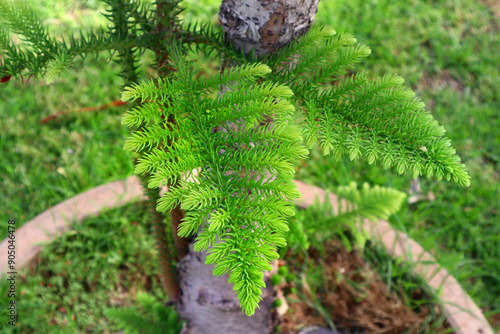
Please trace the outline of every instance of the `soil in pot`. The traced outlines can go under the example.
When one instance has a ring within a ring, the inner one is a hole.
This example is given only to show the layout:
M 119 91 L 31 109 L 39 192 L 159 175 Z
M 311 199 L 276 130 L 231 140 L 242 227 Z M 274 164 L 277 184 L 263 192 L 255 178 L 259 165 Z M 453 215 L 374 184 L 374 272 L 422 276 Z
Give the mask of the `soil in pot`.
M 287 276 L 299 278 L 291 281 L 283 280 L 279 287 L 283 290 L 288 302 L 289 308 L 283 319 L 279 332 L 285 334 L 294 334 L 304 327 L 315 325 L 326 327 L 333 324 L 337 330 L 343 333 L 448 333 L 453 332 L 446 321 L 443 311 L 436 298 L 426 290 L 425 283 L 411 274 L 411 267 L 400 263 L 388 255 L 381 249 L 368 243 L 363 251 L 347 250 L 343 242 L 337 239 L 332 239 L 325 243 L 321 250 L 310 248 L 307 253 L 299 254 L 289 251 L 284 262 L 291 273 Z

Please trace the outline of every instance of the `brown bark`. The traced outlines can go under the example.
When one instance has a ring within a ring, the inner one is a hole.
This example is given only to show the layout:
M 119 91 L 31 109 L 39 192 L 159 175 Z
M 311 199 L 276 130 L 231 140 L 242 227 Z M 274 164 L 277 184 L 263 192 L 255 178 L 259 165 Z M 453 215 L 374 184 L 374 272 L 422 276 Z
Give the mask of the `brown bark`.
M 255 55 L 259 58 L 279 49 L 284 45 L 298 38 L 309 30 L 314 20 L 318 5 L 319 0 L 279 0 L 275 1 L 267 0 L 223 0 L 219 14 L 220 21 L 228 39 L 231 40 L 234 46 L 238 50 L 243 50 L 246 54 L 255 48 Z
M 206 252 L 195 252 L 192 243 L 189 248 L 189 252 L 178 265 L 178 273 L 180 280 L 180 287 L 181 291 L 180 302 L 177 306 L 178 313 L 186 322 L 182 334 L 240 333 L 251 334 L 261 334 L 270 333 L 272 329 L 271 309 L 274 298 L 272 285 L 268 281 L 262 295 L 263 299 L 254 315 L 250 317 L 246 316 L 239 305 L 239 301 L 232 289 L 233 285 L 228 283 L 228 275 L 214 277 L 212 273 L 214 266 L 205 264 Z
M 169 298 L 169 300 L 175 300 L 179 294 L 179 287 L 175 271 L 172 264 L 173 258 L 171 248 L 167 238 L 166 227 L 164 220 L 164 216 L 156 210 L 156 204 L 159 197 L 159 193 L 158 189 L 150 189 L 147 185 L 148 176 L 141 176 L 141 184 L 144 190 L 146 199 L 146 206 L 151 220 L 153 235 L 154 233 L 158 253 L 158 257 L 160 274 L 160 278 L 165 291 Z
M 227 334 L 236 333 L 257 334 L 269 333 L 273 330 L 272 311 L 272 306 L 275 296 L 275 292 L 270 283 L 269 274 L 267 275 L 266 284 L 259 307 L 253 316 L 248 317 L 242 313 L 237 296 L 233 292 L 233 285 L 228 283 L 228 275 L 213 277 L 213 265 L 204 265 L 206 252 L 195 253 L 191 244 L 188 255 L 179 263 L 178 272 L 181 289 L 181 294 L 178 301 L 178 311 L 180 315 L 186 322 L 183 334 L 221 333 Z M 307 32 L 313 23 L 319 0 L 223 0 L 219 14 L 220 21 L 226 33 L 226 37 L 232 41 L 235 48 L 247 53 L 254 49 L 258 58 L 273 52 Z
M 184 211 L 181 208 L 178 204 L 170 213 L 171 223 L 171 227 L 174 244 L 176 251 L 176 255 L 177 261 L 185 257 L 189 250 L 188 249 L 190 238 L 183 238 L 179 237 L 177 232 L 180 224 L 185 215 Z

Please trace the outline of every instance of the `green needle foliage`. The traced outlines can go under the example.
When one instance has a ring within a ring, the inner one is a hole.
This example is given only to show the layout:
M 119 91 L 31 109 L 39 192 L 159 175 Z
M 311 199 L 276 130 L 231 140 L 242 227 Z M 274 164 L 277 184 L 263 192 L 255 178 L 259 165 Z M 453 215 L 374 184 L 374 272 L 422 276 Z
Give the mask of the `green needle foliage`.
M 157 35 L 152 32 L 152 21 L 146 23 L 152 16 L 151 7 L 141 2 L 124 0 L 108 0 L 104 2 L 109 5 L 108 14 L 103 14 L 114 24 L 106 29 L 94 29 L 85 33 L 81 31 L 77 36 L 70 34 L 68 38 L 61 40 L 56 39 L 50 36 L 46 28 L 33 10 L 22 0 L 0 0 L 0 77 L 11 76 L 32 75 L 36 77 L 45 77 L 49 83 L 59 76 L 72 66 L 72 62 L 77 57 L 82 57 L 104 51 L 118 51 L 121 59 L 127 59 L 125 52 L 137 53 L 138 49 L 148 47 L 152 49 L 160 44 Z M 12 34 L 16 35 L 23 41 L 19 45 L 13 42 L 11 38 Z M 124 77 L 130 76 L 130 73 L 123 73 Z M 136 66 L 131 68 L 137 70 Z
M 356 43 L 356 39 L 348 34 L 336 35 L 333 29 L 326 27 L 312 29 L 305 37 L 270 57 L 269 64 L 274 71 L 270 79 L 291 86 L 296 98 L 296 104 L 300 105 L 304 115 L 303 132 L 309 149 L 318 143 L 324 154 L 332 154 L 337 158 L 348 156 L 351 160 L 364 156 L 370 164 L 378 162 L 385 168 L 394 167 L 399 174 L 407 172 L 415 178 L 420 175 L 450 180 L 463 186 L 470 185 L 470 178 L 445 133 L 444 129 L 424 108 L 424 103 L 414 97 L 415 93 L 403 85 L 403 79 L 397 76 L 388 76 L 372 79 L 365 73 L 361 72 L 351 76 L 346 75 L 355 64 L 370 54 L 369 48 Z
M 167 212 L 180 203 L 187 214 L 178 231 L 179 236 L 185 237 L 199 233 L 193 248 L 197 251 L 210 249 L 206 264 L 215 264 L 214 275 L 229 274 L 229 282 L 233 284 L 241 305 L 247 315 L 252 315 L 260 300 L 261 288 L 265 287 L 263 272 L 271 269 L 270 262 L 278 258 L 276 247 L 286 245 L 284 234 L 288 230 L 286 219 L 294 214 L 294 206 L 286 201 L 300 196 L 292 180 L 295 162 L 306 157 L 308 152 L 302 144 L 302 137 L 298 127 L 294 125 L 294 107 L 288 100 L 292 94 L 291 88 L 275 83 L 256 83 L 258 79 L 270 73 L 269 67 L 260 63 L 234 68 L 220 76 L 196 78 L 196 72 L 187 65 L 180 53 L 173 51 L 173 66 L 178 70 L 172 77 L 127 88 L 122 97 L 126 101 L 143 100 L 142 104 L 128 113 L 122 122 L 131 128 L 142 122 L 148 126 L 134 132 L 125 143 L 125 149 L 144 152 L 136 166 L 135 173 L 151 173 L 149 187 L 154 188 L 177 181 L 180 174 L 186 175 L 179 181 L 179 185 L 160 200 L 156 209 Z M 259 123 L 272 116 L 277 120 L 273 125 L 259 127 Z M 228 90 L 224 95 L 217 94 L 222 85 Z M 173 116 L 176 121 L 169 123 L 163 121 Z

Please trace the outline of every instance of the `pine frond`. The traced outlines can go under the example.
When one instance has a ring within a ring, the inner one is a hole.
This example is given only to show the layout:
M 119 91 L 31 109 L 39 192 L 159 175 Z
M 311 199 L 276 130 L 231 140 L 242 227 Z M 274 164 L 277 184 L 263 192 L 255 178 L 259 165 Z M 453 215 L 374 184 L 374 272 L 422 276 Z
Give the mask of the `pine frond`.
M 223 74 L 208 78 L 196 78 L 195 72 L 180 55 L 179 49 L 173 48 L 171 53 L 176 71 L 171 81 L 162 81 L 161 85 L 152 82 L 140 84 L 128 89 L 123 97 L 130 100 L 138 98 L 145 102 L 124 118 L 124 123 L 132 125 L 143 119 L 161 118 L 161 108 L 157 108 L 160 102 L 154 97 L 175 96 L 172 105 L 175 129 L 165 122 L 148 124 L 147 129 L 138 129 L 127 141 L 127 148 L 141 150 L 145 153 L 136 166 L 136 173 L 151 173 L 149 187 L 156 187 L 183 174 L 179 188 L 175 188 L 158 202 L 158 210 L 170 210 L 180 203 L 187 212 L 177 234 L 184 237 L 194 234 L 201 228 L 195 243 L 195 251 L 210 250 L 206 262 L 215 264 L 214 275 L 229 274 L 243 310 L 248 315 L 253 314 L 260 300 L 261 288 L 265 286 L 263 279 L 263 271 L 270 270 L 270 261 L 278 257 L 276 247 L 285 245 L 284 233 L 288 230 L 286 218 L 294 214 L 294 208 L 288 201 L 300 195 L 292 181 L 295 161 L 305 157 L 308 152 L 302 145 L 301 131 L 293 124 L 294 109 L 288 100 L 293 94 L 288 87 L 272 83 L 256 84 L 257 79 L 269 74 L 269 68 L 261 64 L 237 67 Z M 256 127 L 265 115 L 273 115 L 277 121 L 273 126 Z M 230 90 L 221 95 L 221 85 L 228 86 Z M 156 104 L 151 109 L 147 104 Z M 215 126 L 221 129 L 214 133 Z
M 403 86 L 403 79 L 397 76 L 385 76 L 381 78 L 371 79 L 363 72 L 346 78 L 343 77 L 354 65 L 370 54 L 370 50 L 364 46 L 358 45 L 352 35 L 344 34 L 330 36 L 322 30 L 314 30 L 309 33 L 312 37 L 320 33 L 316 41 L 307 35 L 270 59 L 269 64 L 275 67 L 270 79 L 292 86 L 295 96 L 295 103 L 301 106 L 303 134 L 309 148 L 318 143 L 324 155 L 333 154 L 336 158 L 349 157 L 352 161 L 361 157 L 366 157 L 369 163 L 380 162 L 384 168 L 394 168 L 400 174 L 408 172 L 414 177 L 421 175 L 449 180 L 464 186 L 470 185 L 470 177 L 445 135 L 445 131 L 425 108 L 423 103 L 414 97 L 414 92 Z M 324 86 L 331 82 L 336 82 L 333 86 Z M 296 52 L 300 54 L 300 58 L 295 57 Z
M 345 199 L 348 203 L 346 209 L 339 205 L 340 210 L 336 214 L 333 219 L 340 222 L 344 222 L 348 221 L 353 217 L 362 217 L 375 221 L 379 219 L 387 220 L 390 215 L 398 211 L 406 197 L 404 193 L 392 188 L 376 186 L 371 187 L 365 182 L 359 190 L 358 186 L 355 182 L 351 182 L 348 186 L 338 187 L 337 192 L 340 199 Z
M 163 105 L 169 98 L 174 96 L 176 92 L 181 89 L 180 85 L 176 85 L 168 84 L 167 80 L 160 78 L 156 81 L 151 80 L 139 83 L 133 83 L 129 86 L 125 87 L 121 97 L 122 101 L 127 102 L 133 102 L 139 99 L 146 101 L 154 101 L 156 105 Z M 146 115 L 147 112 L 142 109 L 137 109 L 130 113 L 130 114 L 134 113 L 140 115 Z M 139 116 L 143 118 L 148 116 Z
M 312 73 L 307 79 L 295 80 L 291 85 L 294 91 L 303 92 L 308 92 L 312 86 L 331 82 L 337 79 L 342 75 L 346 74 L 348 70 L 354 68 L 356 63 L 359 63 L 364 58 L 370 54 L 371 50 L 367 46 L 352 45 L 347 46 L 336 51 L 335 56 L 331 59 L 329 54 L 321 55 L 316 55 L 318 59 L 308 64 L 299 62 L 294 72 L 302 70 L 306 67 L 306 70 Z M 343 45 L 339 43 L 338 45 Z
M 180 26 L 180 20 L 179 16 L 185 8 L 180 7 L 181 0 L 166 0 L 168 1 L 162 0 L 164 1 L 154 1 L 153 3 L 156 9 L 155 18 L 156 23 L 162 25 L 163 29 L 169 29 Z
M 33 61 L 39 59 L 35 56 L 31 57 L 29 53 L 21 49 L 12 43 L 10 35 L 10 31 L 2 23 L 0 20 L 0 76 L 3 77 L 9 75 L 14 76 L 21 70 L 28 66 L 28 64 L 33 63 Z
M 291 43 L 288 45 L 283 47 L 275 53 L 271 54 L 265 59 L 267 64 L 271 67 L 277 67 L 277 66 L 287 62 L 294 62 L 302 54 L 306 53 L 314 47 L 320 45 L 336 34 L 335 30 L 328 26 L 323 26 L 319 27 L 312 27 L 307 34 L 301 36 L 298 43 Z
M 310 94 L 308 100 L 316 101 L 312 116 L 307 118 L 305 137 L 309 139 L 309 145 L 317 141 L 326 155 L 332 153 L 338 158 L 346 156 L 353 160 L 365 155 L 369 163 L 380 161 L 385 168 L 394 167 L 399 174 L 410 172 L 414 178 L 421 174 L 429 177 L 446 178 L 467 187 L 470 179 L 451 146 L 450 142 L 444 135 L 444 130 L 424 108 L 423 103 L 413 97 L 414 93 L 401 85 L 403 80 L 398 77 L 384 77 L 378 80 L 368 80 L 363 76 L 361 80 L 352 79 L 345 84 L 350 87 L 347 91 L 336 88 Z M 344 86 L 341 81 L 338 86 Z
M 111 51 L 122 48 L 128 48 L 132 47 L 139 48 L 148 48 L 158 42 L 156 35 L 154 32 L 145 33 L 141 35 L 133 36 L 127 36 L 122 38 L 109 34 L 109 31 L 101 28 L 96 28 L 84 33 L 81 30 L 77 36 L 71 34 L 67 39 L 62 42 L 64 48 L 68 49 L 68 54 L 75 56 L 83 56 L 89 54 L 96 54 L 105 51 Z
M 377 186 L 371 187 L 365 183 L 360 189 L 354 181 L 347 186 L 340 187 L 336 190 L 338 197 L 337 207 L 335 211 L 327 193 L 323 205 L 316 199 L 315 204 L 307 209 L 290 223 L 290 230 L 287 234 L 287 238 L 290 242 L 291 247 L 307 250 L 310 244 L 321 249 L 325 240 L 334 236 L 341 238 L 348 251 L 353 248 L 352 242 L 359 248 L 364 248 L 368 235 L 361 225 L 362 220 L 366 218 L 375 221 L 382 219 L 386 220 L 391 215 L 398 211 L 406 197 L 404 193 L 391 188 Z
M 346 69 L 353 68 L 355 63 L 359 62 L 371 52 L 369 48 L 363 45 L 356 45 L 356 39 L 350 35 L 343 33 L 325 41 L 320 47 L 314 48 L 308 52 L 302 53 L 295 66 L 290 67 L 287 75 L 293 77 L 296 81 L 306 73 L 310 73 L 314 75 L 308 81 L 315 84 L 322 83 L 326 78 L 331 81 L 341 74 L 344 74 Z
M 238 67 L 238 68 L 227 71 L 219 76 L 217 75 L 206 78 L 201 77 L 194 88 L 194 90 L 201 90 L 206 89 L 210 87 L 217 87 L 220 85 L 229 85 L 233 81 L 238 80 L 240 85 L 245 82 L 249 84 L 255 82 L 259 78 L 271 73 L 271 69 L 267 66 L 259 63 L 255 64 L 250 64 Z
M 112 24 L 109 29 L 110 35 L 113 36 L 115 40 L 123 40 L 134 39 L 138 36 L 138 32 L 136 28 L 136 23 L 133 18 L 133 13 L 137 12 L 137 3 L 127 0 L 104 0 L 102 1 L 108 5 L 107 13 L 103 13 L 104 16 L 110 20 Z M 118 54 L 118 58 L 116 62 L 121 65 L 122 71 L 120 74 L 124 79 L 125 83 L 135 82 L 137 78 L 139 70 L 138 57 L 141 52 L 139 48 L 135 47 L 122 47 L 117 48 Z
M 139 126 L 143 125 L 147 127 L 150 123 L 152 124 L 156 124 L 161 122 L 161 116 L 168 116 L 172 112 L 171 108 L 163 107 L 161 114 L 158 112 L 162 105 L 154 103 L 149 103 L 146 107 L 141 109 L 135 108 L 129 111 L 122 119 L 122 124 L 132 128 L 141 127 Z
M 42 24 L 40 20 L 32 9 L 23 1 L 18 1 L 0 0 L 0 15 L 4 20 L 12 32 L 21 36 L 26 43 L 27 41 L 37 54 L 57 54 L 58 50 L 54 47 L 57 43 L 54 39 L 50 37 L 47 29 Z
M 367 233 L 361 225 L 362 220 L 366 218 L 375 222 L 381 219 L 387 220 L 390 215 L 398 211 L 407 195 L 391 188 L 377 186 L 371 187 L 365 182 L 360 190 L 355 182 L 352 182 L 347 186 L 337 188 L 338 198 L 338 209 L 335 214 L 324 219 L 323 224 L 329 226 L 331 230 L 336 230 L 344 242 L 346 247 L 350 250 L 353 246 L 345 234 L 346 226 L 351 235 L 351 239 L 358 248 L 364 248 L 366 242 L 369 237 Z M 320 236 L 326 238 L 328 234 Z M 346 202 L 342 203 L 345 198 Z
M 156 13 L 151 4 L 143 1 L 132 1 L 132 7 L 130 11 L 130 16 L 134 19 L 134 23 L 139 26 L 135 28 L 140 30 L 144 33 L 149 33 L 155 30 L 155 17 Z
M 78 36 L 71 34 L 64 41 L 59 41 L 50 36 L 47 30 L 35 13 L 24 1 L 18 1 L 0 0 L 0 53 L 1 57 L 0 70 L 0 75 L 4 76 L 8 75 L 16 77 L 22 75 L 33 75 L 37 77 L 45 76 L 50 83 L 68 68 L 76 57 L 84 57 L 89 54 L 107 51 L 119 50 L 122 59 L 128 59 L 124 63 L 127 69 L 125 75 L 134 75 L 137 71 L 136 60 L 132 60 L 145 48 L 158 44 L 157 34 L 146 29 L 141 29 L 137 27 L 140 22 L 136 22 L 141 16 L 143 21 L 152 15 L 148 7 L 140 2 L 134 1 L 126 6 L 127 12 L 119 11 L 122 25 L 122 31 L 127 28 L 127 32 L 116 33 L 116 27 L 112 29 L 114 33 L 110 33 L 103 29 L 96 29 L 84 34 L 81 30 Z M 18 46 L 12 43 L 11 33 L 17 34 L 24 43 Z M 113 3 L 120 3 L 123 1 L 113 0 Z

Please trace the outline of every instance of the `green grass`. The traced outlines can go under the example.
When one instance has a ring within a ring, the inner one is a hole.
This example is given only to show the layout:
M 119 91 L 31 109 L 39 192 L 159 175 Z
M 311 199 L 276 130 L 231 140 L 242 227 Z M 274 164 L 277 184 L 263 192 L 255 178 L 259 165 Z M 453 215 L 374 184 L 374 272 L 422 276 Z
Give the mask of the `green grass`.
M 449 0 L 441 1 L 338 0 L 321 2 L 315 23 L 332 25 L 338 32 L 349 32 L 372 49 L 372 54 L 359 68 L 366 68 L 373 76 L 388 73 L 399 73 L 426 103 L 433 114 L 444 126 L 472 176 L 472 185 L 465 189 L 443 181 L 421 179 L 423 193 L 432 192 L 435 196 L 434 201 L 423 201 L 407 206 L 390 219 L 394 226 L 407 232 L 433 254 L 454 275 L 491 319 L 500 313 L 500 232 L 498 215 L 500 142 L 498 110 L 500 106 L 500 55 L 497 51 L 500 47 L 499 7 L 496 1 Z M 119 99 L 122 81 L 116 75 L 119 70 L 107 55 L 75 63 L 71 71 L 51 85 L 31 80 L 27 83 L 15 81 L 0 85 L 0 157 L 2 162 L 0 166 L 0 222 L 1 236 L 5 236 L 7 220 L 13 218 L 21 225 L 50 206 L 94 186 L 131 175 L 132 167 L 130 155 L 122 150 L 124 130 L 119 122 L 124 108 L 114 108 L 91 113 L 74 113 L 44 125 L 38 123 L 42 118 L 56 111 L 103 104 Z M 408 191 L 411 179 L 363 162 L 337 161 L 330 157 L 323 158 L 314 150 L 306 168 L 302 167 L 297 174 L 298 178 L 332 190 L 353 180 L 359 183 L 365 181 Z M 56 5 L 48 0 L 36 6 L 54 34 L 77 29 L 81 24 L 96 25 L 105 23 L 96 11 L 103 9 L 98 1 L 77 2 L 70 0 L 58 0 Z M 188 8 L 184 14 L 189 20 L 200 15 L 202 19 L 214 21 L 218 1 L 184 1 Z
M 96 106 L 119 99 L 122 81 L 117 75 L 119 69 L 109 58 L 109 54 L 75 62 L 72 71 L 68 72 L 51 85 L 46 85 L 43 80 L 28 79 L 12 81 L 0 87 L 0 114 L 2 129 L 0 136 L 0 149 L 2 162 L 0 169 L 2 191 L 0 195 L 0 227 L 4 232 L 7 219 L 14 218 L 21 224 L 40 213 L 48 207 L 90 188 L 109 181 L 122 178 L 132 173 L 132 165 L 129 154 L 122 150 L 122 137 L 126 130 L 121 127 L 121 110 L 109 109 L 94 113 L 73 113 L 46 124 L 39 124 L 43 118 L 55 112 L 66 110 L 75 110 L 81 107 Z M 90 7 L 70 1 L 60 1 L 56 7 L 52 2 L 46 1 L 44 6 L 34 6 L 39 12 L 40 17 L 49 24 L 51 32 L 58 36 L 64 31 L 76 31 L 77 22 L 85 22 L 81 27 L 83 31 L 91 24 L 101 24 L 105 22 L 94 6 Z
M 10 217 L 23 223 L 53 205 L 82 191 L 114 179 L 120 179 L 132 173 L 132 165 L 129 155 L 122 150 L 122 137 L 125 132 L 121 125 L 121 110 L 110 109 L 100 112 L 65 116 L 44 125 L 40 124 L 41 119 L 56 111 L 103 104 L 119 98 L 121 81 L 107 67 L 113 68 L 112 64 L 106 65 L 107 61 L 104 57 L 97 60 L 87 60 L 85 69 L 70 73 L 55 84 L 49 86 L 41 82 L 31 81 L 27 84 L 17 81 L 0 87 L 0 116 L 2 120 L 2 130 L 0 134 L 0 143 L 1 159 L 0 172 L 2 176 L 0 198 L 2 209 L 0 213 L 1 229 L 5 231 L 6 221 Z
M 154 260 L 157 256 L 154 245 L 154 239 L 149 232 L 151 227 L 144 223 L 146 212 L 142 204 L 134 204 L 125 207 L 106 212 L 75 226 L 74 230 L 57 238 L 49 245 L 43 248 L 38 265 L 32 273 L 24 275 L 22 281 L 17 282 L 18 295 L 17 302 L 19 319 L 18 328 L 22 333 L 76 333 L 91 330 L 97 333 L 109 333 L 118 331 L 120 327 L 109 321 L 103 314 L 106 309 L 131 305 L 139 291 L 151 292 L 159 301 L 164 302 L 166 298 L 158 278 L 159 270 Z M 3 279 L 0 283 L 0 301 L 2 305 L 9 302 L 7 298 L 8 282 Z M 5 331 L 12 328 L 2 321 Z

